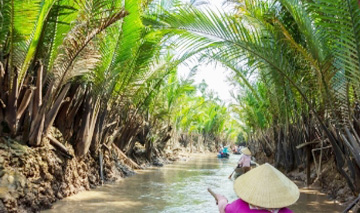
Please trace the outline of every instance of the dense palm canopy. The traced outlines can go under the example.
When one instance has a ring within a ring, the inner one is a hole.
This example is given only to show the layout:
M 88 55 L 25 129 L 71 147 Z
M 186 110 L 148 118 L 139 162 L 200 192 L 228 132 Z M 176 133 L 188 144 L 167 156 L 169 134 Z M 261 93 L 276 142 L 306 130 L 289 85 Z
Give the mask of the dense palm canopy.
M 201 135 L 205 140 L 217 143 L 235 141 L 244 136 L 252 147 L 259 144 L 267 156 L 273 156 L 277 165 L 290 170 L 304 163 L 305 156 L 310 154 L 310 148 L 331 144 L 338 171 L 345 177 L 352 191 L 359 191 L 360 145 L 359 79 L 360 61 L 360 10 L 357 0 L 249 0 L 227 1 L 235 7 L 233 14 L 207 8 L 203 1 L 190 1 L 187 5 L 181 1 L 107 0 L 82 0 L 78 1 L 62 0 L 5 0 L 0 7 L 0 109 L 1 135 L 21 139 L 33 146 L 41 146 L 49 137 L 52 126 L 57 127 L 74 148 L 77 156 L 85 156 L 90 150 L 93 155 L 99 154 L 100 147 L 114 144 L 129 156 L 133 156 L 133 148 L 138 139 L 144 145 L 151 159 L 151 153 L 164 148 L 171 136 L 176 139 L 182 135 Z M 189 58 L 194 57 L 221 63 L 232 71 L 231 81 L 240 90 L 233 93 L 236 103 L 228 107 L 210 93 L 198 94 L 199 89 L 192 80 L 192 73 L 186 79 L 177 79 L 177 66 Z M 311 142 L 304 152 L 295 147 L 306 142 Z M 70 155 L 64 147 L 59 146 L 61 151 Z
M 181 115 L 174 112 L 181 109 L 186 100 L 198 105 L 212 113 L 207 119 L 197 116 L 199 120 L 190 122 L 197 125 L 196 133 L 211 134 L 213 138 L 222 132 L 226 110 L 220 103 L 212 102 L 212 106 L 207 106 L 203 100 L 195 94 L 196 87 L 190 79 L 177 80 L 177 66 L 188 57 L 179 58 L 175 57 L 172 48 L 164 43 L 169 33 L 143 24 L 143 17 L 167 9 L 170 13 L 183 5 L 180 1 L 147 1 L 131 0 L 123 1 L 83 0 L 79 1 L 57 0 L 47 1 L 43 0 L 17 1 L 8 0 L 1 5 L 0 56 L 1 111 L 0 115 L 1 127 L 1 134 L 16 138 L 21 137 L 23 141 L 33 146 L 41 146 L 48 139 L 67 155 L 71 156 L 68 150 L 51 137 L 51 130 L 53 126 L 58 128 L 66 140 L 74 146 L 76 156 L 85 156 L 90 149 L 92 154 L 97 155 L 101 146 L 113 143 L 130 156 L 136 141 L 141 138 L 151 156 L 154 144 L 159 143 L 162 148 L 169 139 L 166 135 L 173 125 L 186 134 L 189 128 L 178 128 Z M 198 114 L 208 115 L 207 111 Z M 220 114 L 215 113 L 220 110 Z
M 186 57 L 195 53 L 222 63 L 234 71 L 234 80 L 244 91 L 235 95 L 238 101 L 235 111 L 241 116 L 249 140 L 262 144 L 264 150 L 274 151 L 276 163 L 287 169 L 291 169 L 300 164 L 302 159 L 291 157 L 297 155 L 295 146 L 305 142 L 321 141 L 326 139 L 333 148 L 339 172 L 343 174 L 354 192 L 359 190 L 357 182 L 359 178 L 355 174 L 359 171 L 360 157 L 357 151 L 359 147 L 358 87 L 358 74 L 359 66 L 358 59 L 359 31 L 359 6 L 357 1 L 330 1 L 282 0 L 276 1 L 245 0 L 231 2 L 236 4 L 236 14 L 228 14 L 207 9 L 201 10 L 192 6 L 182 7 L 175 13 L 164 11 L 160 17 L 156 14 L 146 17 L 153 28 L 173 33 L 175 42 L 181 49 L 181 57 Z M 345 162 L 348 166 L 349 173 L 344 172 Z

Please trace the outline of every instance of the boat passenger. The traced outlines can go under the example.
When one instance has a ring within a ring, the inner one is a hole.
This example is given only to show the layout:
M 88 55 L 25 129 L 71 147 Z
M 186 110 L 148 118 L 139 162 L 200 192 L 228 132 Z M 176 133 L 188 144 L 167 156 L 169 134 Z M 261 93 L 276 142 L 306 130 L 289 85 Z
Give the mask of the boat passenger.
M 269 164 L 266 163 L 258 167 L 241 176 L 234 181 L 234 190 L 239 198 L 231 203 L 229 205 L 227 199 L 223 195 L 215 194 L 217 200 L 218 208 L 220 213 L 235 213 L 239 212 L 258 213 L 293 213 L 287 207 L 295 203 L 298 199 L 300 195 L 298 187 L 288 178 L 278 170 Z
M 236 145 L 232 146 L 232 149 L 231 149 L 233 153 L 237 153 L 237 146 Z
M 250 170 L 251 159 L 251 155 L 252 155 L 250 150 L 246 147 L 242 149 L 241 150 L 242 153 L 238 162 L 238 168 L 242 168 L 243 172 L 242 170 L 243 174 L 244 174 Z
M 220 155 L 223 155 L 223 148 L 220 144 L 219 146 L 218 151 Z
M 241 149 L 246 148 L 243 146 L 238 146 L 237 150 L 239 154 L 240 152 L 241 154 Z
M 228 146 L 225 146 L 223 149 L 223 153 L 228 153 Z

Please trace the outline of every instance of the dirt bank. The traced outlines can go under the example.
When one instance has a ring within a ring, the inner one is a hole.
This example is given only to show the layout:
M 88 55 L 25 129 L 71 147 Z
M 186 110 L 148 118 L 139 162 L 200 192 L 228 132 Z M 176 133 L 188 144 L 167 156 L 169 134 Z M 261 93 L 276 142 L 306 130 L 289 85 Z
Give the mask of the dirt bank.
M 101 183 L 99 173 L 99 163 L 89 154 L 81 159 L 74 158 L 70 159 L 58 154 L 51 145 L 47 143 L 44 147 L 38 148 L 31 148 L 15 141 L 7 140 L 1 137 L 0 148 L 0 212 L 33 212 L 50 207 L 52 203 L 59 199 L 75 194 L 80 191 L 92 188 Z M 131 168 L 124 166 L 116 166 L 116 161 L 111 156 L 107 155 L 104 158 L 104 168 L 105 180 L 110 181 L 131 174 Z M 73 154 L 72 146 L 67 146 L 68 150 Z
M 334 159 L 330 158 L 323 162 L 320 174 L 317 176 L 315 165 L 311 163 L 310 184 L 311 182 L 310 189 L 315 189 L 327 194 L 328 198 L 343 204 L 345 205 L 355 199 L 355 197 L 352 193 L 346 182 L 345 178 L 336 170 Z M 305 165 L 290 172 L 286 173 L 288 177 L 295 181 L 303 187 L 305 187 L 306 179 Z M 258 163 L 262 163 L 267 162 L 274 164 L 274 160 L 271 156 L 267 158 L 263 152 L 257 152 L 255 156 Z
M 47 140 L 43 147 L 36 148 L 32 148 L 18 141 L 3 137 L 0 137 L 0 212 L 36 212 L 40 210 L 50 208 L 53 203 L 58 200 L 75 194 L 80 191 L 89 190 L 105 182 L 112 182 L 131 175 L 135 174 L 133 170 L 144 168 L 150 166 L 158 166 L 180 160 L 186 160 L 190 157 L 185 148 L 180 147 L 159 152 L 153 154 L 150 160 L 146 158 L 143 146 L 139 144 L 132 159 L 128 158 L 123 152 L 114 145 L 102 147 L 103 179 L 100 176 L 100 160 L 101 156 L 93 156 L 89 153 L 83 158 L 71 158 L 58 152 Z M 64 141 L 58 131 L 54 129 L 52 135 L 64 144 L 70 155 L 75 156 L 72 146 Z

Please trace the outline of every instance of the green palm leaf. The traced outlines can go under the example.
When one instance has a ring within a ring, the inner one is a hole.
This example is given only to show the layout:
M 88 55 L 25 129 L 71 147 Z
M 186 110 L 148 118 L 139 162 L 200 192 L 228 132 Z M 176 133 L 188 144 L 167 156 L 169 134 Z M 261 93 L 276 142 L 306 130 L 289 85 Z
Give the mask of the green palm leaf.
M 40 4 L 40 2 L 35 2 L 40 5 L 40 11 L 36 21 L 34 25 L 34 32 L 33 32 L 29 42 L 28 48 L 26 52 L 26 55 L 19 72 L 19 82 L 23 81 L 25 75 L 30 65 L 30 64 L 34 57 L 39 43 L 40 38 L 43 33 L 43 28 L 45 23 L 47 19 L 47 17 L 53 5 L 55 4 L 56 0 L 47 0 L 49 1 L 45 1 Z
M 323 0 L 317 0 L 310 4 L 309 10 L 312 10 L 314 15 L 317 19 L 316 23 L 324 28 L 324 38 L 326 36 L 336 58 L 336 64 L 339 69 L 344 69 L 349 77 L 354 78 L 358 81 L 360 66 L 360 10 L 357 0 L 333 0 L 329 1 Z
M 100 58 L 98 51 L 92 42 L 95 37 L 113 24 L 127 15 L 127 12 L 119 8 L 113 7 L 111 1 L 105 1 L 95 0 L 91 2 L 84 2 L 81 7 L 82 9 L 79 13 L 79 18 L 76 23 L 66 36 L 62 44 L 59 48 L 59 52 L 54 62 L 52 72 L 55 77 L 56 86 L 58 92 L 62 85 L 75 76 L 79 75 L 83 75 L 91 70 L 95 69 Z M 108 10 L 108 13 L 102 13 L 98 10 Z M 111 8 L 107 8 L 110 4 Z
M 11 0 L 5 1 L 5 5 L 2 4 L 1 13 L 3 19 L 1 20 L 0 39 L 1 45 L 0 45 L 3 49 L 3 54 L 9 54 L 10 81 L 14 75 L 13 70 L 16 68 L 21 71 L 19 81 L 21 81 L 24 75 L 24 71 L 22 71 L 22 66 L 28 64 L 29 58 L 27 57 L 27 53 L 32 51 L 32 49 L 29 49 L 33 35 L 37 33 L 36 26 L 41 23 L 37 23 L 40 14 L 40 20 L 43 16 L 42 9 L 42 1 L 40 0 L 23 1 L 19 0 Z M 44 12 L 46 9 L 44 7 Z

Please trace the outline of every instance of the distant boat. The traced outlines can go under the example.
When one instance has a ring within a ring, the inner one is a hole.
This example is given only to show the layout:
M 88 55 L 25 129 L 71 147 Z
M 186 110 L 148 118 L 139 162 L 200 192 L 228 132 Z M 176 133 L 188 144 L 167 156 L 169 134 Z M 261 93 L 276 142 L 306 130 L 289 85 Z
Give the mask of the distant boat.
M 223 154 L 220 153 L 216 156 L 219 158 L 229 158 L 230 154 L 226 152 L 227 153 L 221 153 Z
M 230 154 L 228 152 L 228 147 L 226 146 L 222 149 L 224 150 L 219 151 L 218 155 L 216 156 L 219 158 L 229 158 Z

